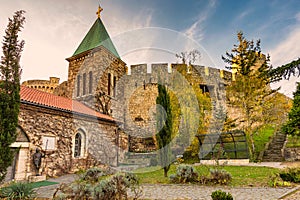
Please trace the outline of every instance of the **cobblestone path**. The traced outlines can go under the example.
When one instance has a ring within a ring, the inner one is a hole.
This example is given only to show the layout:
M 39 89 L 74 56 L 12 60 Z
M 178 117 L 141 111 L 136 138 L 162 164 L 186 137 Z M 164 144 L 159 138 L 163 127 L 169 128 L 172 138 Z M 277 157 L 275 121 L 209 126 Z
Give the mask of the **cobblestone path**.
M 184 200 L 188 199 L 191 200 L 211 200 L 210 194 L 214 191 L 220 189 L 227 192 L 231 193 L 235 200 L 273 200 L 277 199 L 290 190 L 292 188 L 255 188 L 257 187 L 249 188 L 223 187 L 212 187 L 192 185 L 155 185 L 143 185 L 143 194 L 142 198 L 149 199 L 153 199 Z

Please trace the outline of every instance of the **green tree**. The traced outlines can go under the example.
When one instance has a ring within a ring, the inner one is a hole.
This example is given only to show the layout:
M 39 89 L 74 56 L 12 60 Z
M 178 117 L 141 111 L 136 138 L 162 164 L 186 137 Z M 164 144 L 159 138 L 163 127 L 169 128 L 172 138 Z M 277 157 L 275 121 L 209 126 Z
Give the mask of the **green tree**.
M 253 40 L 249 41 L 245 39 L 242 32 L 238 32 L 237 37 L 239 42 L 231 51 L 231 53 L 226 52 L 226 57 L 222 56 L 223 61 L 231 65 L 228 68 L 235 72 L 235 80 L 233 79 L 229 84 L 226 89 L 228 101 L 231 107 L 238 110 L 236 112 L 241 112 L 241 116 L 239 120 L 240 124 L 248 137 L 250 146 L 250 153 L 255 152 L 255 148 L 253 138 L 253 133 L 263 124 L 264 112 L 263 106 L 267 101 L 269 96 L 273 94 L 276 90 L 271 90 L 269 83 L 270 83 L 269 74 L 271 68 L 269 64 L 269 56 L 261 55 L 260 40 L 258 40 L 255 44 Z
M 300 135 L 300 84 L 298 83 L 296 91 L 293 93 L 294 97 L 293 105 L 291 110 L 288 115 L 288 119 L 287 123 L 283 126 L 283 131 L 291 135 Z
M 275 68 L 270 71 L 269 75 L 272 81 L 274 82 L 282 80 L 282 78 L 287 79 L 288 79 L 292 76 L 300 76 L 300 58 L 298 58 L 298 59 L 291 62 Z
M 0 153 L 0 181 L 3 180 L 6 174 L 7 167 L 11 165 L 14 154 L 10 146 L 16 139 L 16 128 L 18 124 L 18 118 L 20 99 L 20 77 L 21 71 L 19 62 L 20 62 L 21 55 L 24 45 L 24 40 L 19 41 L 18 34 L 21 30 L 25 22 L 25 18 L 23 15 L 26 11 L 16 11 L 12 19 L 10 18 L 5 34 L 3 42 L 3 56 L 1 57 L 0 72 L 1 79 L 0 82 Z
M 156 111 L 157 119 L 157 125 L 158 129 L 160 129 L 158 133 L 156 134 L 156 138 L 158 147 L 160 163 L 164 170 L 164 176 L 167 177 L 167 174 L 170 168 L 171 162 L 171 145 L 173 126 L 173 120 L 171 106 L 170 97 L 167 89 L 164 85 L 158 84 L 158 95 L 156 100 L 156 104 L 161 106 L 157 106 L 157 113 Z

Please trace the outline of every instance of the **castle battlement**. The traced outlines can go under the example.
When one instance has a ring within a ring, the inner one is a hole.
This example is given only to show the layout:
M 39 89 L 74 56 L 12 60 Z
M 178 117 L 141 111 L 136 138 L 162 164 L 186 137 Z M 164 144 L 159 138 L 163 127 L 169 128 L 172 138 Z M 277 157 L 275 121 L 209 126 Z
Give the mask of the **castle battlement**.
M 172 63 L 150 63 L 152 64 L 143 63 L 141 64 L 135 64 L 130 66 L 130 71 L 131 72 L 126 75 L 133 76 L 153 76 L 157 77 L 157 75 L 161 75 L 165 74 L 166 75 L 170 73 L 174 73 L 174 71 L 176 71 L 178 67 L 182 66 L 184 64 Z M 187 73 L 197 73 L 197 75 L 202 77 L 204 78 L 209 77 L 222 78 L 220 79 L 231 80 L 232 78 L 232 73 L 228 71 L 221 69 L 198 65 L 192 65 L 190 66 L 186 66 L 187 68 Z

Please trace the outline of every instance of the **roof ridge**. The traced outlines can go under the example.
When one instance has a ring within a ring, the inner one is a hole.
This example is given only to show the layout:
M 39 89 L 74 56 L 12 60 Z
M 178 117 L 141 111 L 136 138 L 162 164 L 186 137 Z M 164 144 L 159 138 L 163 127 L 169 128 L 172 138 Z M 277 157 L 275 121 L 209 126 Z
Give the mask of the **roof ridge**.
M 118 58 L 120 58 L 120 57 L 105 27 L 101 19 L 99 18 L 98 17 L 83 39 L 76 50 L 72 56 L 72 57 L 84 52 L 95 48 L 101 46 L 105 47 L 105 48 Z
M 21 86 L 20 97 L 21 100 L 27 102 L 32 103 L 38 105 L 54 108 L 66 111 L 70 111 L 73 112 L 87 115 L 104 119 L 106 120 L 115 121 L 112 117 L 99 112 L 93 109 L 88 106 L 77 100 L 49 93 L 32 88 L 25 86 Z

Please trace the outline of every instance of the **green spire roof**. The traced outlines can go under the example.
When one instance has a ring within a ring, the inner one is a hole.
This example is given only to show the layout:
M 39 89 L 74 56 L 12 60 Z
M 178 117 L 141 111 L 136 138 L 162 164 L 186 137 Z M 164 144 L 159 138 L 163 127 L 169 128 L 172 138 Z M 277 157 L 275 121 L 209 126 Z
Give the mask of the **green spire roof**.
M 74 56 L 79 54 L 88 50 L 90 50 L 96 47 L 102 46 L 104 47 L 112 53 L 118 58 L 120 58 L 120 57 L 109 35 L 106 30 L 104 25 L 100 18 L 97 18 L 97 19 L 77 49 L 73 55 Z

